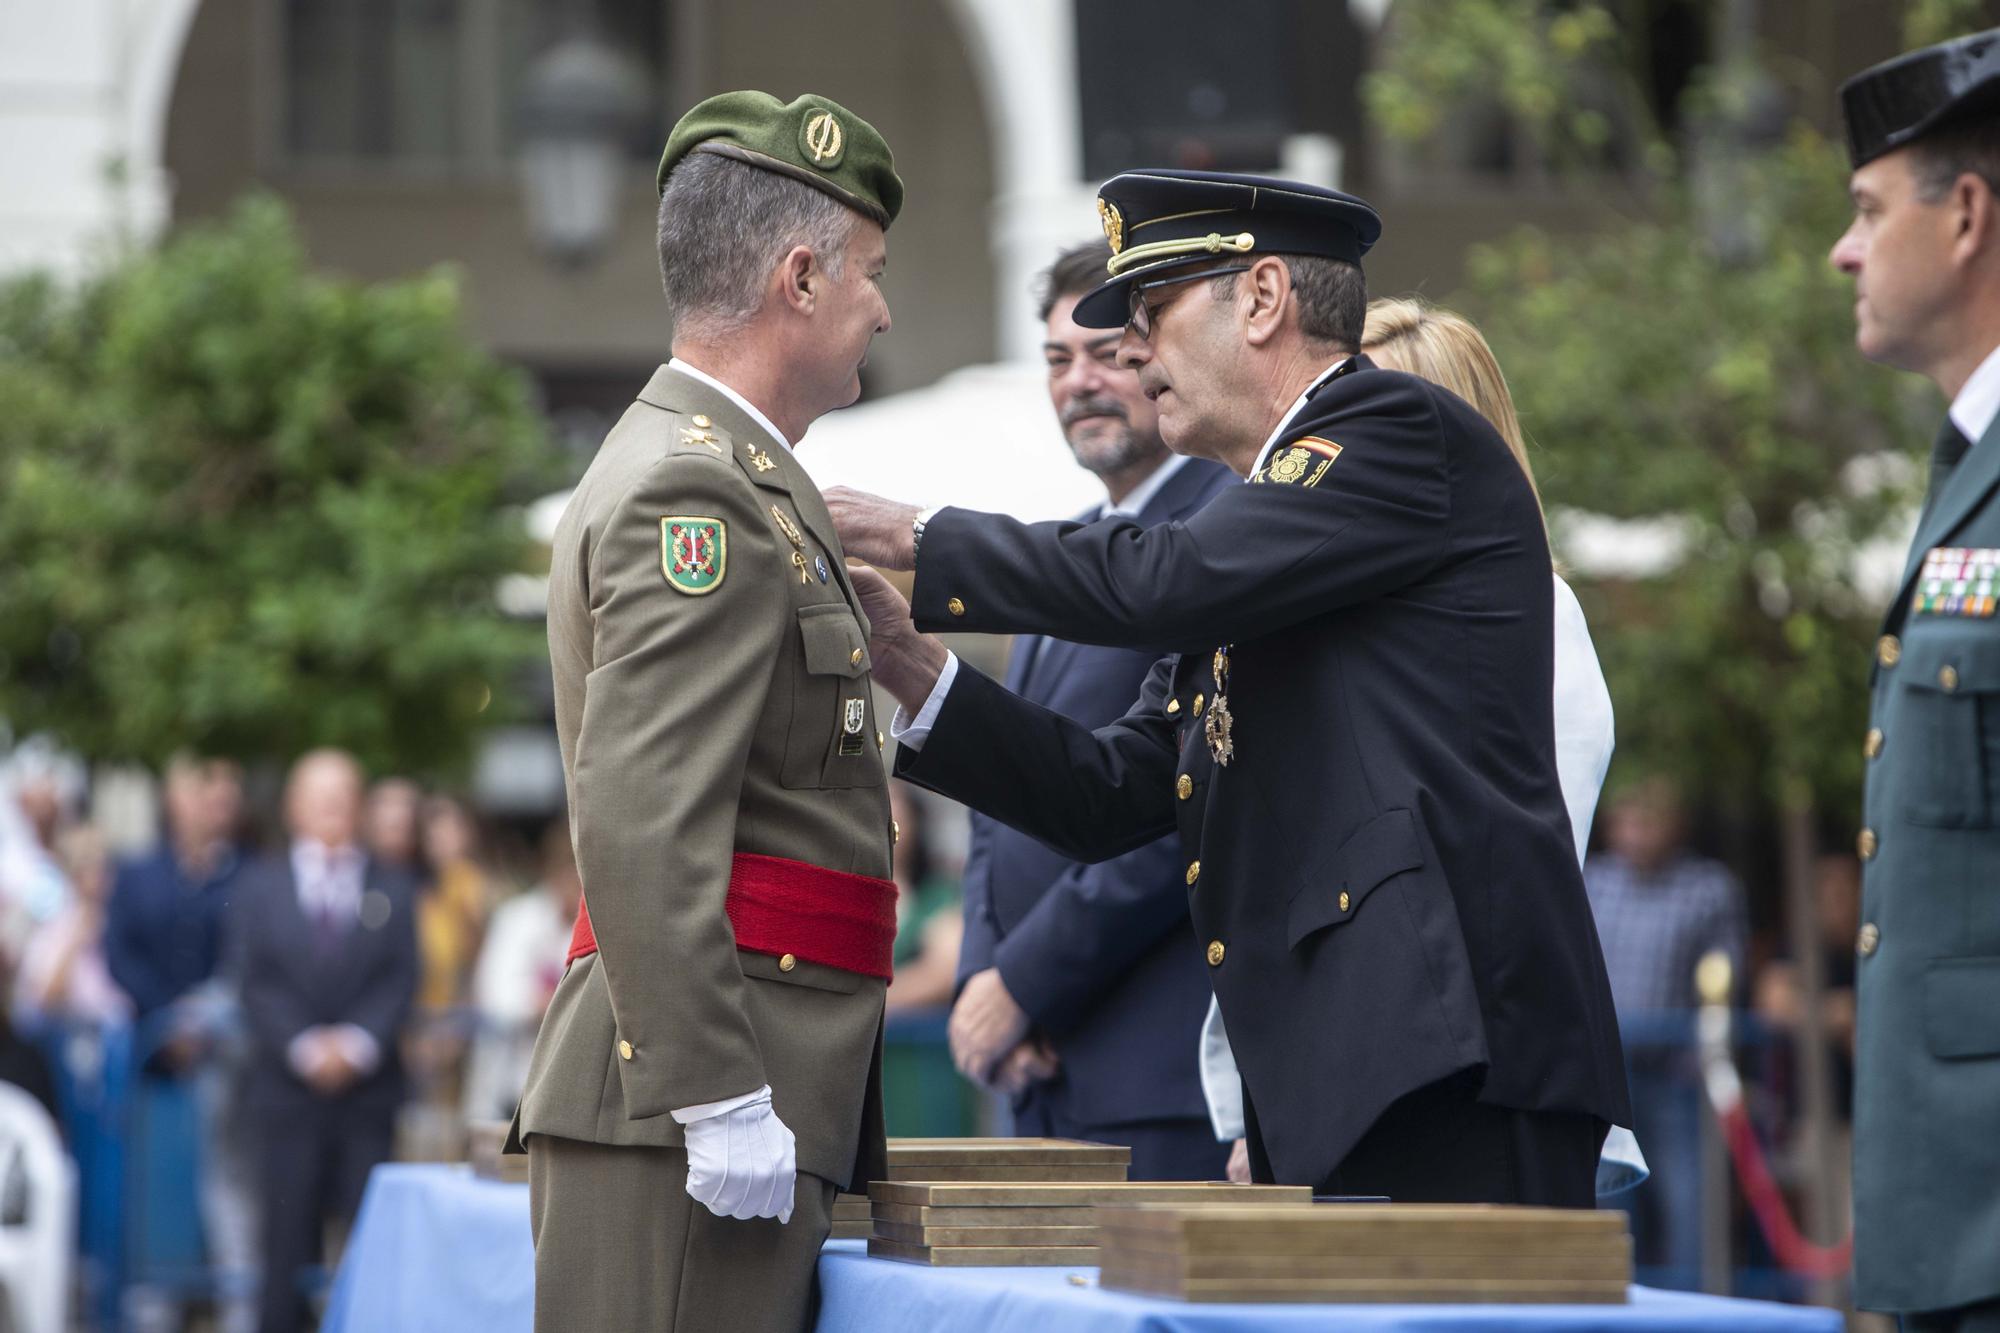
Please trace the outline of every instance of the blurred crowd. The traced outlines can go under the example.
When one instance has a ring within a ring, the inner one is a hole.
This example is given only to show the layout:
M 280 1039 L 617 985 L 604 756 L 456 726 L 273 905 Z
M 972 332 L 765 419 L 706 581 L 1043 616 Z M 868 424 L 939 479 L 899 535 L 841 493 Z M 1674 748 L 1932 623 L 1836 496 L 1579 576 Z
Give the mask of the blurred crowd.
M 90 794 L 84 769 L 58 752 L 32 743 L 16 748 L 0 772 L 0 957 L 8 1002 L 0 1021 L 0 1080 L 31 1092 L 55 1122 L 78 1169 L 78 1298 L 91 1325 L 172 1329 L 210 1318 L 221 1329 L 305 1327 L 372 1168 L 384 1160 L 462 1160 L 470 1125 L 511 1118 L 542 1015 L 561 976 L 582 890 L 566 819 L 534 825 L 480 819 L 462 798 L 395 775 L 368 781 L 351 756 L 322 750 L 302 758 L 263 801 L 234 761 L 180 756 L 160 774 L 158 840 L 122 855 L 85 815 Z M 952 1000 L 960 917 L 953 864 L 926 836 L 923 796 L 896 784 L 901 924 L 891 1011 L 928 1012 Z
M 101 1323 L 174 1329 L 199 1309 L 228 1329 L 295 1327 L 306 1320 L 372 1166 L 387 1159 L 462 1159 L 469 1125 L 511 1117 L 542 1013 L 561 975 L 581 890 L 567 824 L 482 821 L 461 798 L 394 775 L 367 782 L 352 758 L 324 750 L 300 761 L 266 802 L 247 800 L 245 774 L 230 761 L 179 757 L 160 775 L 161 834 L 153 846 L 120 855 L 86 818 L 85 772 L 56 752 L 27 744 L 9 759 L 0 811 L 0 954 L 9 1000 L 0 1033 L 0 1079 L 33 1093 L 55 1120 L 80 1169 L 79 1274 L 84 1310 Z M 1708 1208 L 1702 1195 L 1703 1105 L 1692 1041 L 1695 963 L 1717 950 L 1731 959 L 1748 1036 L 1746 1062 L 1767 1137 L 1784 1145 L 1802 1100 L 1784 1038 L 1802 1027 L 1807 999 L 1790 951 L 1752 932 L 1746 890 L 1725 866 L 1692 850 L 1682 795 L 1662 779 L 1627 782 L 1608 797 L 1585 876 L 1628 1046 L 1638 1135 L 1654 1174 L 1630 1199 L 1641 1267 L 1653 1281 L 1698 1286 Z M 893 783 L 900 915 L 891 1019 L 942 1015 L 957 995 L 962 918 L 958 839 L 929 836 L 933 797 Z M 1851 856 L 1826 856 L 1817 866 L 1824 1028 L 1834 1046 L 1841 1136 L 1849 1093 L 1859 867 Z M 279 1301 L 259 1278 L 275 1256 L 292 1275 Z

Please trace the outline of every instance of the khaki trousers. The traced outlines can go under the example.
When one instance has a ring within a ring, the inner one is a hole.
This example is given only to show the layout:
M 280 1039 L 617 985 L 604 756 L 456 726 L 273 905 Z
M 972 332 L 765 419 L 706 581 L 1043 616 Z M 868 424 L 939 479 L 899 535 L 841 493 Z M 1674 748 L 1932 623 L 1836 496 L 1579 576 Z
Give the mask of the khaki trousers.
M 787 1225 L 772 1219 L 739 1220 L 717 1216 L 685 1194 L 686 1160 L 684 1150 L 601 1145 L 539 1134 L 529 1138 L 531 1219 L 536 1255 L 535 1331 L 543 1333 L 806 1333 L 817 1311 L 816 1270 L 820 1248 L 830 1232 L 834 1185 L 810 1174 L 799 1174 L 793 1214 Z

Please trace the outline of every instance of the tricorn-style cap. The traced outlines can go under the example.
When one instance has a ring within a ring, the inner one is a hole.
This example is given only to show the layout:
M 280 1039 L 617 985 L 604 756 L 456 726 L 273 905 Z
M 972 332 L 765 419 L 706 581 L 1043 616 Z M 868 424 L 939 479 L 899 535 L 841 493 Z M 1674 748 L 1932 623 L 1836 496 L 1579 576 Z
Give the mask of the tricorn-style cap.
M 786 104 L 765 92 L 746 90 L 720 94 L 698 103 L 681 118 L 669 136 L 658 170 L 657 185 L 663 195 L 672 169 L 690 152 L 714 153 L 788 176 L 824 191 L 887 229 L 900 210 L 904 192 L 886 141 L 870 124 L 829 99 L 808 93 Z
M 1084 327 L 1115 328 L 1127 321 L 1130 285 L 1145 274 L 1206 256 L 1269 253 L 1324 256 L 1357 263 L 1381 234 L 1381 219 L 1364 200 L 1329 188 L 1262 176 L 1184 170 L 1151 170 L 1122 173 L 1103 184 L 1097 197 L 1100 220 L 1113 253 L 1108 281 L 1079 300 L 1072 317 Z
M 1971 112 L 2000 107 L 2000 29 L 1994 29 L 1909 52 L 1847 79 L 1840 89 L 1851 164 L 1855 168 L 1906 144 L 1942 123 Z

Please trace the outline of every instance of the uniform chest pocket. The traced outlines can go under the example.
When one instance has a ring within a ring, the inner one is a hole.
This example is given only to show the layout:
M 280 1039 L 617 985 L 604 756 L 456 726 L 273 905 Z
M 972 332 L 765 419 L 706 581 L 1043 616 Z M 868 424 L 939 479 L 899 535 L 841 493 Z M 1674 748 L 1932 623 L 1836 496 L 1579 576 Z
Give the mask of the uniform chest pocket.
M 1896 667 L 1903 696 L 1900 714 L 1886 734 L 1883 753 L 1875 762 L 1890 766 L 1904 795 L 1901 812 L 1914 824 L 1948 828 L 1991 828 L 2000 798 L 2000 672 L 2000 625 L 1982 621 L 1965 634 L 1943 632 L 1947 627 L 1920 627 L 1906 637 L 1903 657 Z
M 1411 811 L 1391 810 L 1362 825 L 1327 860 L 1323 868 L 1300 886 L 1287 907 L 1286 932 L 1287 947 L 1294 948 L 1314 932 L 1352 920 L 1365 896 L 1393 877 L 1425 866 L 1425 859 Z
M 844 601 L 803 606 L 798 611 L 800 669 L 791 683 L 792 711 L 781 781 L 788 788 L 842 788 L 880 786 L 887 780 L 875 740 L 876 726 L 867 673 L 869 665 L 865 636 L 856 617 Z

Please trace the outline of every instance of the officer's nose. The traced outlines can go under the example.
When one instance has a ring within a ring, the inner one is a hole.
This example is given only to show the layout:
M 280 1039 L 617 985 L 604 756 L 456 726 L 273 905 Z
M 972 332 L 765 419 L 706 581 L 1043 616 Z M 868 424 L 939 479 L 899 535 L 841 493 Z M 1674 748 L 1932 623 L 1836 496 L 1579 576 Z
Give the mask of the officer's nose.
M 1858 236 L 1859 219 L 1856 219 L 1834 244 L 1829 255 L 1829 260 L 1836 269 L 1849 276 L 1858 276 L 1862 268 L 1863 247 Z
M 1149 343 L 1128 324 L 1116 349 L 1116 362 L 1122 368 L 1135 371 L 1150 361 L 1152 355 Z

